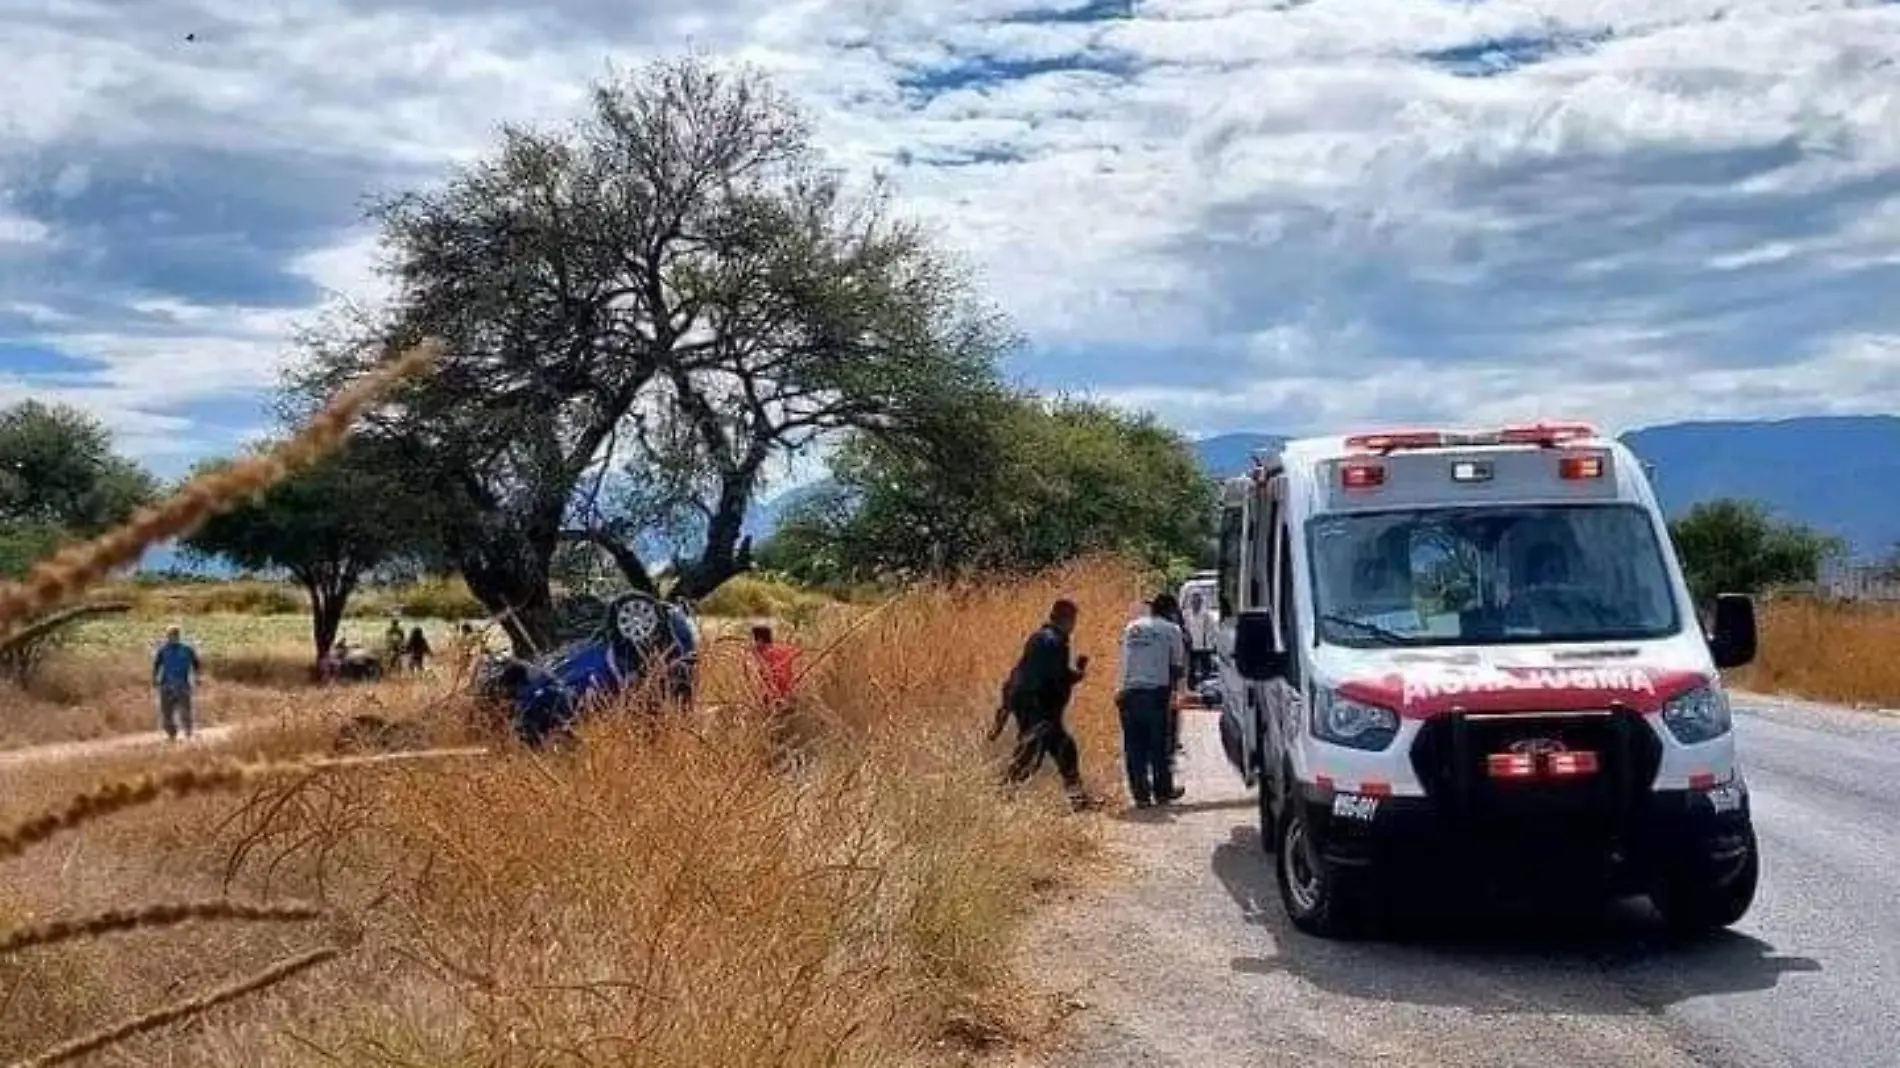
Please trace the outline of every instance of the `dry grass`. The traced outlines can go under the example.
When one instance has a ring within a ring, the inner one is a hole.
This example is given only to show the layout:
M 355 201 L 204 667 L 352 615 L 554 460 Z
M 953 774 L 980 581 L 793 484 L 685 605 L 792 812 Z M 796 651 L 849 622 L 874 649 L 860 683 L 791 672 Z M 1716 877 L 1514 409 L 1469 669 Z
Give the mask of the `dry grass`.
M 1048 781 L 1015 798 L 993 785 L 999 751 L 980 742 L 1001 674 L 1055 595 L 1076 596 L 1085 615 L 1076 645 L 1106 663 L 1135 589 L 1125 570 L 1101 564 L 1006 587 L 919 591 L 867 618 L 827 613 L 804 638 L 814 664 L 796 734 L 807 741 L 802 759 L 788 763 L 773 741 L 782 735 L 750 713 L 741 645 L 714 646 L 704 687 L 726 710 L 639 721 L 628 711 L 603 716 L 570 754 L 504 753 L 456 766 L 368 767 L 268 781 L 237 800 L 188 796 L 93 821 L 9 864 L 4 918 L 24 927 L 156 903 L 220 900 L 312 902 L 359 932 L 349 951 L 249 996 L 111 1038 L 117 1063 L 477 1065 L 852 1065 L 911 1061 L 951 1035 L 961 1047 L 1033 1034 L 1042 1022 L 1035 999 L 1022 999 L 1004 965 L 1018 922 L 1094 853 L 1097 822 L 1068 814 Z M 326 950 L 304 925 L 248 923 L 138 929 L 0 956 L 0 1057 L 21 1057 Z M 1077 726 L 1090 772 L 1112 783 L 1117 752 L 1105 684 L 1091 681 L 1078 692 Z M 9 772 L 0 826 L 57 805 L 81 780 L 68 768 Z M 437 740 L 465 739 L 464 708 L 418 685 L 376 712 L 421 716 Z M 321 745 L 322 731 L 307 726 L 256 736 L 257 756 L 283 758 Z M 338 718 L 368 691 L 316 694 Z M 159 774 L 190 759 L 169 753 L 140 770 Z M 95 771 L 101 780 L 123 775 L 124 762 Z
M 1735 684 L 1758 692 L 1791 694 L 1814 699 L 1892 708 L 1900 707 L 1900 606 L 1789 599 L 1765 602 L 1761 608 L 1758 662 L 1734 674 Z
M 1009 992 L 1007 945 L 1035 898 L 1091 853 L 1093 824 L 1040 795 L 1010 798 L 994 784 L 995 763 L 977 739 L 1017 642 L 1058 592 L 1082 601 L 1090 629 L 1078 644 L 1099 648 L 1134 591 L 1125 571 L 1106 564 L 1028 583 L 917 594 L 868 614 L 816 612 L 820 651 L 790 729 L 757 713 L 741 643 L 708 648 L 705 710 L 640 713 L 634 700 L 600 712 L 574 748 L 537 754 L 507 745 L 461 767 L 306 757 L 334 729 L 299 704 L 276 729 L 221 747 L 253 749 L 249 763 L 173 750 L 138 763 L 11 763 L 0 802 L 0 855 L 12 870 L 0 888 L 0 1054 L 28 1065 L 99 1056 L 121 1063 L 477 1065 L 868 1065 L 908 1061 L 952 1035 L 967 1046 L 1010 1037 L 1037 1022 Z M 343 391 L 302 433 L 264 458 L 231 464 L 93 542 L 67 548 L 0 593 L 0 632 L 67 601 L 150 545 L 262 488 L 342 439 L 350 418 L 383 384 L 433 357 L 426 346 Z M 361 692 L 355 712 L 407 712 L 423 739 L 485 734 L 467 705 L 415 686 Z M 1084 690 L 1077 730 L 1102 766 L 1113 767 L 1100 686 Z M 291 921 L 321 912 L 335 929 L 318 940 Z M 207 935 L 199 920 L 248 920 Z

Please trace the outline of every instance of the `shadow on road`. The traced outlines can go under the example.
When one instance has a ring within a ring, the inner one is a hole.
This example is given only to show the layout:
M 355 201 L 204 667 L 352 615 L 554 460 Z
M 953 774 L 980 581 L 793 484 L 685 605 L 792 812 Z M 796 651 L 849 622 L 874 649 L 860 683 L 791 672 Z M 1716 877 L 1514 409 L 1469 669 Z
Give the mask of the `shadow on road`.
M 1809 958 L 1782 955 L 1762 940 L 1728 930 L 1692 943 L 1671 942 L 1646 902 L 1628 901 L 1535 914 L 1482 904 L 1424 922 L 1408 922 L 1387 941 L 1335 942 L 1305 936 L 1290 925 L 1279 901 L 1272 859 L 1263 853 L 1257 829 L 1237 826 L 1213 854 L 1212 870 L 1246 920 L 1270 931 L 1276 951 L 1272 956 L 1234 958 L 1231 969 L 1245 975 L 1292 974 L 1336 995 L 1433 1006 L 1458 1006 L 1482 1014 L 1547 1013 L 1555 1009 L 1595 1015 L 1659 1010 L 1694 997 L 1766 990 L 1777 986 L 1784 974 L 1819 972 L 1822 965 Z M 1604 996 L 1605 978 L 1620 988 L 1622 996 Z

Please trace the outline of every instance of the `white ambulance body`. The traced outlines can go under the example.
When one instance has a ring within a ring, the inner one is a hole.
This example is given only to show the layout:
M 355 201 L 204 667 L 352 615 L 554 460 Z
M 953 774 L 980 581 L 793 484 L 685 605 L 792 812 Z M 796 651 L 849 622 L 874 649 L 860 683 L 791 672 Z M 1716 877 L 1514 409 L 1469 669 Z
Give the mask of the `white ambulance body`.
M 1712 633 L 1704 635 L 1649 480 L 1629 450 L 1582 424 L 1538 425 L 1484 432 L 1414 431 L 1292 441 L 1223 488 L 1219 582 L 1224 749 L 1248 782 L 1259 784 L 1263 842 L 1276 856 L 1282 899 L 1294 923 L 1313 933 L 1345 934 L 1398 878 L 1532 874 L 1566 881 L 1600 878 L 1612 892 L 1649 894 L 1673 926 L 1700 930 L 1734 923 L 1751 903 L 1759 870 L 1755 839 L 1719 669 L 1748 663 L 1756 645 L 1753 606 L 1745 597 L 1719 598 Z

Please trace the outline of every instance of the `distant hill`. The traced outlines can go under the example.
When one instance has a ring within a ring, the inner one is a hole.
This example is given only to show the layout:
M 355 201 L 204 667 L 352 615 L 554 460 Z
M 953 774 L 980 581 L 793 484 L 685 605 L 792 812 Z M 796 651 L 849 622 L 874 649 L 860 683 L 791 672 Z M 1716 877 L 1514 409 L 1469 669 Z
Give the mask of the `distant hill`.
M 1805 417 L 1771 422 L 1704 422 L 1667 425 L 1627 433 L 1622 440 L 1638 455 L 1656 466 L 1655 487 L 1671 514 L 1716 497 L 1759 499 L 1784 517 L 1845 538 L 1858 556 L 1883 557 L 1900 545 L 1900 417 L 1893 416 Z
M 1900 417 L 1890 416 L 1803 417 L 1777 421 L 1724 421 L 1671 424 L 1628 432 L 1621 439 L 1634 453 L 1655 466 L 1654 484 L 1667 512 L 1674 517 L 1697 503 L 1724 496 L 1760 500 L 1781 516 L 1845 538 L 1859 557 L 1884 557 L 1900 543 Z M 1223 478 L 1244 472 L 1254 451 L 1285 440 L 1265 433 L 1234 433 L 1196 441 L 1196 454 L 1208 472 Z

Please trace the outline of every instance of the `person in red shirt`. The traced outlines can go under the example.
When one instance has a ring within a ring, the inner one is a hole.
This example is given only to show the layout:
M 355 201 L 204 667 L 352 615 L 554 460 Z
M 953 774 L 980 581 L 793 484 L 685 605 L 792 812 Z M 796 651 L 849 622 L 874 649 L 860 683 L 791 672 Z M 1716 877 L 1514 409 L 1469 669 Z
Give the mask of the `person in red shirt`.
M 753 646 L 768 707 L 781 708 L 790 703 L 799 677 L 798 666 L 800 651 L 796 646 L 776 642 L 771 626 L 762 624 L 752 627 Z

